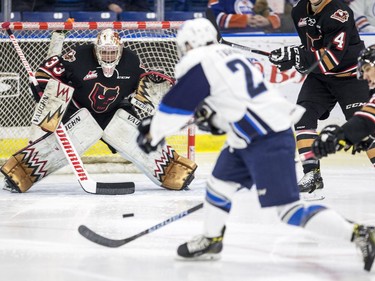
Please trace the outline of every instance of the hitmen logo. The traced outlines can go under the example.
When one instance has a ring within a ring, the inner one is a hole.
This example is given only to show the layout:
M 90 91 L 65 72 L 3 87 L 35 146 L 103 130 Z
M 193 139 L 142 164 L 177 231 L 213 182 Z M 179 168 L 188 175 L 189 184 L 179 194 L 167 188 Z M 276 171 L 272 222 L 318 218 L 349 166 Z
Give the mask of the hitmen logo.
M 116 100 L 119 95 L 120 87 L 118 86 L 114 88 L 110 88 L 103 85 L 99 83 L 95 83 L 95 84 L 89 96 L 89 98 L 91 102 L 91 106 L 94 111 L 98 113 L 102 113 L 106 111 L 112 103 Z
M 330 16 L 333 19 L 340 21 L 341 23 L 345 23 L 344 22 L 348 21 L 349 17 L 349 13 L 346 11 L 344 11 L 340 9 L 338 9 L 335 13 Z
M 71 51 L 61 57 L 66 61 L 70 62 L 74 62 L 76 60 L 75 53 L 76 55 L 76 51 L 75 50 L 71 50 Z

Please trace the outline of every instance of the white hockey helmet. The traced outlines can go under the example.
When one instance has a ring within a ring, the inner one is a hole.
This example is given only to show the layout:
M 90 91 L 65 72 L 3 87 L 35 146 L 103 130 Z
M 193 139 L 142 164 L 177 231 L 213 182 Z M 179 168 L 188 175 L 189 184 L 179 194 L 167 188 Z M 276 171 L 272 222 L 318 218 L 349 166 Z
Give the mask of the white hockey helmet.
M 105 29 L 100 31 L 98 35 L 94 44 L 95 53 L 99 64 L 102 68 L 105 77 L 110 77 L 113 75 L 115 67 L 119 62 L 122 54 L 123 48 L 120 37 L 118 33 L 111 29 Z
M 178 51 L 180 56 L 185 55 L 189 50 L 208 45 L 212 44 L 217 43 L 217 32 L 215 28 L 208 19 L 204 18 L 198 18 L 196 19 L 188 20 L 184 22 L 177 32 L 176 38 Z

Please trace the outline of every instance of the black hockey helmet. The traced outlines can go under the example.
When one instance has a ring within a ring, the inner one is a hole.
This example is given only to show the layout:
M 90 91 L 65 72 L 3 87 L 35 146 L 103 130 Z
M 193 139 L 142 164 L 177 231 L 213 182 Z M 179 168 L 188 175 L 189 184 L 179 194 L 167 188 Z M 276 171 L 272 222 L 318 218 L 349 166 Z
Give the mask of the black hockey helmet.
M 357 71 L 357 78 L 360 80 L 364 79 L 363 78 L 363 69 L 362 69 L 365 64 L 370 64 L 373 68 L 375 65 L 375 44 L 372 45 L 366 48 L 361 51 L 358 58 Z

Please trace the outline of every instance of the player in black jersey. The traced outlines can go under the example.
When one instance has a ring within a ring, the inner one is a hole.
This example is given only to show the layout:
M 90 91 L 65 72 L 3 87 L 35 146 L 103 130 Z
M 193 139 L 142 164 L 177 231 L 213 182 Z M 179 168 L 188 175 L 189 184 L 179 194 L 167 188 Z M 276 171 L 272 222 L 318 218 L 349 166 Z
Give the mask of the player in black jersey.
M 68 120 L 73 113 L 81 108 L 86 108 L 102 128 L 104 129 L 118 108 L 122 107 L 127 102 L 127 98 L 136 90 L 141 76 L 145 71 L 136 53 L 127 48 L 123 48 L 123 45 L 119 42 L 111 46 L 108 42 L 78 46 L 62 56 L 53 56 L 42 63 L 36 73 L 37 80 L 43 90 L 51 77 L 52 77 L 75 88 L 75 93 L 63 121 Z M 112 41 L 121 40 L 115 32 Z M 105 35 L 105 38 L 110 38 L 110 35 Z M 107 46 L 105 48 L 99 45 Z
M 318 120 L 326 120 L 337 102 L 347 120 L 369 99 L 368 85 L 363 81 L 356 79 L 357 58 L 364 45 L 355 26 L 352 10 L 340 0 L 300 0 L 292 11 L 293 21 L 301 41 L 301 46 L 289 46 L 271 51 L 270 61 L 278 66 L 281 71 L 295 67 L 301 74 L 309 71 L 300 91 L 297 103 L 306 109 L 305 114 L 295 126 L 298 151 L 300 155 L 305 155 L 311 151 L 311 146 L 317 135 Z M 323 188 L 323 181 L 321 176 L 319 159 L 308 158 L 302 162 L 304 175 L 299 184 L 300 191 L 311 193 L 315 190 Z M 318 65 L 312 71 L 311 68 L 314 64 Z
M 371 160 L 375 155 L 375 144 L 373 136 L 375 132 L 375 45 L 372 45 L 362 51 L 358 59 L 358 66 L 357 73 L 358 79 L 367 81 L 370 88 L 370 92 L 372 96 L 368 102 L 349 119 L 346 123 L 341 126 L 335 125 L 330 125 L 325 127 L 313 144 L 312 149 L 317 158 L 321 158 L 344 148 L 347 150 L 353 145 L 352 154 L 365 150 Z
M 153 154 L 146 154 L 138 147 L 136 139 L 138 135 L 137 127 L 142 119 L 153 114 L 154 109 L 160 99 L 173 84 L 173 79 L 162 73 L 154 71 L 146 72 L 136 53 L 123 46 L 118 33 L 111 29 L 105 29 L 99 33 L 94 43 L 74 48 L 62 56 L 55 54 L 44 61 L 37 71 L 35 76 L 40 86 L 44 92 L 36 110 L 39 115 L 45 114 L 46 118 L 40 124 L 41 129 L 49 122 L 62 115 L 62 105 L 66 108 L 62 121 L 66 128 L 77 151 L 80 155 L 100 139 L 106 143 L 113 152 L 117 152 L 123 157 L 134 164 L 157 185 L 168 189 L 177 190 L 185 189 L 190 183 L 194 177 L 194 172 L 197 166 L 194 162 L 179 155 L 171 146 L 163 144 Z M 67 164 L 54 134 L 46 134 L 15 154 L 1 167 L 1 171 L 9 180 L 10 189 L 20 192 L 25 192 L 35 183 L 56 170 Z M 48 110 L 52 104 L 54 107 L 57 102 L 58 114 L 52 114 Z M 73 93 L 68 95 L 69 91 Z

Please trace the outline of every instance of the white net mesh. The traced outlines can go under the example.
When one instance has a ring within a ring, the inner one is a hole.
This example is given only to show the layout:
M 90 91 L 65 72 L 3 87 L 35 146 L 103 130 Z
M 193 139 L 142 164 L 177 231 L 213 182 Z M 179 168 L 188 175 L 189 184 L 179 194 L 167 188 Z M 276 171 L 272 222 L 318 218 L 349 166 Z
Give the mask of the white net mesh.
M 124 22 L 86 23 L 81 22 L 77 23 L 13 23 L 11 28 L 30 66 L 35 71 L 47 55 L 52 30 L 69 30 L 63 45 L 63 54 L 72 47 L 78 45 L 91 43 L 96 37 L 99 30 L 110 27 L 117 30 L 125 45 L 137 53 L 145 67 L 149 70 L 162 70 L 169 76 L 174 77 L 174 67 L 178 59 L 175 43 L 175 35 L 180 22 Z M 0 72 L 0 160 L 1 164 L 18 150 L 26 146 L 30 132 L 30 121 L 35 107 L 35 103 L 29 91 L 28 82 L 28 75 L 5 30 L 0 30 L 0 51 L 1 55 Z M 96 145 L 88 150 L 83 157 L 84 162 L 111 162 L 122 161 L 119 156 L 112 155 L 105 145 L 99 141 Z M 187 147 L 187 132 L 181 132 L 174 136 L 168 138 L 168 142 L 182 155 L 186 155 Z

